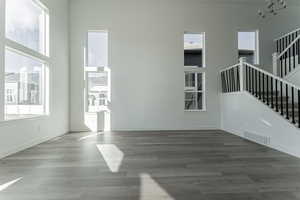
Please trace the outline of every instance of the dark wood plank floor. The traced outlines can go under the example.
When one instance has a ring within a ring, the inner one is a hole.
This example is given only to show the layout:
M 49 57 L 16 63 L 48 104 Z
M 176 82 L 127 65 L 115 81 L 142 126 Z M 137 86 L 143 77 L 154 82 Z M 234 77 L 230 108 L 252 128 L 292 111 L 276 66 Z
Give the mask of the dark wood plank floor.
M 175 131 L 173 132 L 130 132 L 110 133 L 95 135 L 91 133 L 83 133 L 71 134 L 58 138 L 4 159 L 0 160 L 0 200 L 123 200 L 258 200 L 291 200 L 300 199 L 300 159 L 270 149 L 244 140 L 230 134 L 219 131 Z

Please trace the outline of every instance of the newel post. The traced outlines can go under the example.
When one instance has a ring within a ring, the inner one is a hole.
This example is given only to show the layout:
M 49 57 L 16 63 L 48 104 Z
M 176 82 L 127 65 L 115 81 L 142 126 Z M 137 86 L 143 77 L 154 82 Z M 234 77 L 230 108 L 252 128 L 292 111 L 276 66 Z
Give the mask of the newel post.
M 273 56 L 272 61 L 273 59 L 273 74 L 277 76 L 278 76 L 278 61 L 277 63 L 278 57 L 278 53 L 276 52 L 277 53 L 273 53 L 272 58 Z
M 244 91 L 244 63 L 246 62 L 246 58 L 245 57 L 241 57 L 239 60 L 239 64 L 240 80 L 240 90 L 241 92 Z

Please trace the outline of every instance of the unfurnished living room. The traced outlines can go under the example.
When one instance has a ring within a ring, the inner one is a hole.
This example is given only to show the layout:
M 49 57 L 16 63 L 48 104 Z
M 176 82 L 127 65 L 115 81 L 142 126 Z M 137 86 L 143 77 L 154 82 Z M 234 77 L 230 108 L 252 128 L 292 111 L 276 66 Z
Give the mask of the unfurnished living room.
M 300 200 L 300 0 L 0 0 L 0 200 Z

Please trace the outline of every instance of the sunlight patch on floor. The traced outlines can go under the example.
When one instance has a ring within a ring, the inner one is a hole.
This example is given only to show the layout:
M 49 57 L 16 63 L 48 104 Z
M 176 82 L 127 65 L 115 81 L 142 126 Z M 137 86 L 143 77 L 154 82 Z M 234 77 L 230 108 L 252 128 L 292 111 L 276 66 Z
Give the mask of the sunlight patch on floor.
M 115 173 L 119 172 L 120 167 L 122 163 L 124 156 L 124 154 L 116 145 L 112 144 L 104 144 L 102 145 L 97 145 L 97 147 L 99 151 L 102 155 L 107 165 L 111 172 Z
M 99 136 L 99 135 L 103 135 L 103 132 L 99 132 L 101 133 L 96 133 L 85 136 L 78 139 L 78 141 L 80 141 L 88 139 Z
M 176 200 L 168 194 L 165 190 L 165 189 L 160 186 L 149 174 L 140 174 L 140 180 L 141 184 L 140 191 L 140 200 L 149 200 L 153 199 L 158 200 Z
M 20 181 L 22 178 L 18 178 L 18 179 L 13 180 L 4 184 L 0 185 L 0 192 L 3 191 L 14 184 Z
M 86 113 L 85 116 L 85 124 L 89 129 L 89 130 L 93 132 L 97 132 L 98 130 L 98 118 L 97 113 Z

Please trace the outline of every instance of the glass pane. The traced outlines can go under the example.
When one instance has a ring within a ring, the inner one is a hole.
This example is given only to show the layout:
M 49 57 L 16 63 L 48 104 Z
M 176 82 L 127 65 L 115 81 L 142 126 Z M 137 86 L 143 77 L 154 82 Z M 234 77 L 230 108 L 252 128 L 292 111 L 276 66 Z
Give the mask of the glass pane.
M 98 31 L 100 32 L 90 32 L 88 33 L 87 56 L 87 66 L 92 67 L 107 67 L 108 65 L 108 33 L 106 32 L 102 32 Z
M 256 32 L 239 32 L 238 35 L 238 42 L 239 40 L 238 46 L 239 50 L 250 50 L 254 51 L 256 46 Z
M 5 115 L 6 119 L 11 119 L 34 116 L 37 115 L 44 115 L 44 91 L 45 93 L 44 84 L 44 64 L 35 59 L 18 54 L 9 50 L 6 50 L 5 55 Z
M 238 48 L 239 58 L 244 57 L 245 57 L 247 62 L 251 64 L 255 64 L 255 60 L 256 42 L 256 32 L 239 32 L 238 35 Z
M 92 73 L 88 73 L 88 86 L 89 90 L 88 97 L 88 111 L 91 112 L 97 112 L 101 110 L 104 110 L 108 103 L 108 76 L 107 72 L 94 72 Z
M 195 34 L 187 33 L 189 34 L 184 34 L 184 65 L 187 66 L 193 66 L 202 67 L 203 65 L 203 34 Z
M 203 93 L 198 93 L 197 96 L 197 101 L 198 109 L 201 110 L 203 109 Z
M 185 110 L 193 110 L 197 109 L 196 102 L 196 97 L 197 93 L 191 92 L 185 92 Z
M 203 74 L 202 73 L 198 73 L 197 76 L 198 90 L 198 91 L 202 91 L 203 89 Z
M 195 87 L 195 78 L 196 80 L 195 76 L 195 73 L 191 73 L 187 72 L 185 74 L 185 87 Z
M 43 54 L 45 54 L 46 34 L 46 15 L 43 9 L 41 8 L 35 3 L 31 0 L 6 0 L 6 37 L 29 48 L 30 48 Z

